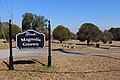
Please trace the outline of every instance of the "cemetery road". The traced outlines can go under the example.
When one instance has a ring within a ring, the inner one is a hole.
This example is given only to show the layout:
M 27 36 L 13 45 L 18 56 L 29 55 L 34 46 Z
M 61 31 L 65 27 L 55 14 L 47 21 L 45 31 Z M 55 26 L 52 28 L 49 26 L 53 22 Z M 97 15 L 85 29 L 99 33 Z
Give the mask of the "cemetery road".
M 17 58 L 21 58 L 36 57 L 42 56 L 47 57 L 48 55 L 48 49 L 46 48 L 38 50 L 32 50 L 34 51 L 30 50 L 24 51 L 20 51 L 15 48 L 11 49 L 13 50 L 13 55 L 14 59 Z M 114 52 L 116 51 L 112 52 L 95 52 L 81 51 L 72 51 L 68 52 L 64 51 L 52 51 L 52 56 L 72 56 L 76 55 L 80 56 L 81 55 L 89 55 L 104 54 L 120 54 L 120 52 L 118 51 Z M 4 50 L 0 50 L 0 60 L 2 61 L 3 60 L 7 60 L 8 59 L 10 54 L 9 49 L 2 49 Z

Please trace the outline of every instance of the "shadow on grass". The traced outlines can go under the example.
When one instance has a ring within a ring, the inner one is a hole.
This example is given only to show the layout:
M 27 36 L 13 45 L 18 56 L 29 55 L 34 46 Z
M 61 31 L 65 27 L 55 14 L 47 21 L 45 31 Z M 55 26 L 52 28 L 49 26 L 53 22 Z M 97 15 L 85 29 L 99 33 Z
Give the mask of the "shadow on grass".
M 10 67 L 8 63 L 4 61 L 3 62 L 8 68 L 9 70 L 10 68 Z
M 70 54 L 83 55 L 87 55 L 89 53 L 85 54 L 74 52 L 65 51 L 62 49 L 55 49 L 52 51 L 60 51 L 64 53 Z M 110 57 L 111 56 L 100 55 L 96 55 L 92 54 L 94 55 L 91 54 L 90 56 L 94 56 L 107 58 L 118 60 L 120 60 L 120 58 Z
M 101 47 L 97 47 L 95 48 L 105 49 L 109 50 L 109 48 Z
M 34 64 L 37 63 L 31 60 L 17 60 L 19 61 L 14 61 L 13 64 Z
M 93 46 L 95 44 L 88 44 L 90 45 L 86 44 L 75 44 L 78 45 L 84 45 L 89 46 Z
M 14 66 L 16 64 L 35 64 L 36 62 L 41 64 L 43 66 L 48 66 L 40 62 L 35 59 L 31 59 L 33 60 L 21 60 L 15 61 L 13 62 Z M 7 62 L 3 61 L 3 62 L 8 68 L 9 70 L 10 68 L 10 66 Z
M 73 52 L 65 51 L 62 49 L 54 49 L 51 51 L 60 51 L 64 53 L 71 54 L 83 55 L 86 55 L 84 54 L 76 52 Z
M 17 60 L 19 61 L 14 61 L 13 64 L 35 64 L 36 62 L 29 60 Z M 8 68 L 9 70 L 10 68 L 10 66 L 7 62 L 3 61 L 3 62 Z
M 35 64 L 36 62 L 29 60 L 17 60 L 19 61 L 14 61 L 13 64 Z M 10 66 L 7 62 L 3 61 L 4 64 L 9 68 L 10 68 Z
M 39 60 L 33 59 L 32 60 L 39 63 L 43 66 L 48 66 L 43 63 L 38 61 Z

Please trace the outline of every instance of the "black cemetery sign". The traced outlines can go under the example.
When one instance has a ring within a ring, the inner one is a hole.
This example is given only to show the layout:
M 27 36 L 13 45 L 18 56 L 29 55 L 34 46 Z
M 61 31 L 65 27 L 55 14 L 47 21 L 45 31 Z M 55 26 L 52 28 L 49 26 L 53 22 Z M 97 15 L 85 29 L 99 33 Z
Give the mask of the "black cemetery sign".
M 37 32 L 37 31 L 32 30 L 28 30 L 22 33 L 17 34 L 16 37 L 16 47 L 20 50 L 29 50 L 27 49 L 31 50 L 36 49 L 40 49 L 44 48 L 45 44 L 44 45 L 45 41 L 45 35 L 42 33 Z

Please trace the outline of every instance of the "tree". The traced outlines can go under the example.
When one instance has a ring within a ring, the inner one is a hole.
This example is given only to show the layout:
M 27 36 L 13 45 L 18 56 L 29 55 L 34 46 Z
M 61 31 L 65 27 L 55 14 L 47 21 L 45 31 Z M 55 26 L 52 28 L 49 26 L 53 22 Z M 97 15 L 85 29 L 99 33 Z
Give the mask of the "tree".
M 104 44 L 108 42 L 108 41 L 111 42 L 113 37 L 112 33 L 106 30 L 100 34 L 97 39 L 101 40 Z
M 46 29 L 43 31 L 41 32 L 45 35 L 45 39 L 47 42 L 48 38 L 48 29 Z
M 22 24 L 22 30 L 25 31 L 29 29 L 33 29 L 32 28 L 31 24 L 34 18 L 34 15 L 31 13 L 26 13 L 21 17 L 23 17 Z
M 0 39 L 2 39 L 2 24 L 0 20 Z
M 22 32 L 22 30 L 18 25 L 14 24 L 12 26 L 12 37 L 14 40 L 15 42 L 16 40 L 16 36 L 17 34 Z
M 16 40 L 16 36 L 17 34 L 22 32 L 21 28 L 17 25 L 16 24 L 12 24 L 12 40 L 13 38 L 15 42 Z M 8 26 L 6 32 L 5 30 L 5 34 L 7 41 L 9 38 L 9 28 Z
M 1 32 L 2 23 L 0 20 L 0 30 Z
M 78 40 L 83 41 L 87 40 L 87 45 L 89 45 L 90 41 L 96 42 L 100 40 L 99 37 L 99 36 L 101 33 L 101 32 L 97 26 L 91 23 L 84 23 L 79 29 L 78 33 L 77 31 L 77 36 Z
M 9 28 L 9 22 L 2 22 L 1 25 L 0 34 L 1 32 L 1 38 L 3 39 L 7 39 L 6 36 L 6 34 L 8 35 L 9 33 L 7 34 L 7 29 Z
M 44 16 L 39 16 L 41 15 L 37 16 L 36 14 L 29 13 L 25 13 L 22 17 L 23 17 L 22 24 L 22 30 L 25 31 L 31 29 L 35 30 L 39 32 L 43 31 L 47 25 L 47 20 L 48 22 L 47 18 L 46 20 Z
M 6 31 L 9 26 L 9 22 L 2 22 L 1 31 L 4 30 L 2 31 Z
M 0 38 L 5 39 L 7 39 L 8 42 L 9 36 L 9 22 L 3 22 L 1 23 L 0 34 Z M 12 24 L 12 37 L 15 41 L 16 39 L 16 34 L 21 33 L 22 32 L 21 28 L 17 25 L 16 24 Z
M 71 39 L 70 38 L 70 30 L 67 28 L 61 25 L 57 26 L 53 31 L 53 35 L 54 39 L 56 39 L 60 41 L 61 44 L 62 42 L 63 41 Z
M 120 41 L 120 28 L 110 28 L 109 33 L 110 31 L 113 35 L 113 40 L 115 40 Z
M 113 37 L 113 34 L 110 32 L 106 30 L 104 31 L 102 36 L 106 36 L 109 42 L 110 41 L 111 41 Z

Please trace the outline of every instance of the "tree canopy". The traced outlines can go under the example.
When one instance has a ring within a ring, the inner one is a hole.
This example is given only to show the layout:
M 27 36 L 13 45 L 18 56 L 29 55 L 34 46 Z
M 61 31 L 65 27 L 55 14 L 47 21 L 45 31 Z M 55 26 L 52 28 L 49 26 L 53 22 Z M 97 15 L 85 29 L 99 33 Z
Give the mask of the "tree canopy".
M 47 41 L 49 37 L 48 36 L 48 29 L 46 29 L 43 31 L 42 32 L 45 36 L 45 40 Z
M 84 23 L 79 29 L 77 33 L 77 36 L 78 40 L 83 41 L 87 40 L 87 44 L 89 45 L 90 41 L 97 42 L 100 40 L 100 37 L 99 37 L 101 33 L 101 32 L 97 26 L 91 23 Z
M 12 24 L 12 40 L 13 38 L 16 42 L 16 36 L 17 34 L 22 32 L 21 28 L 17 25 L 16 24 Z M 6 39 L 9 39 L 9 28 L 8 26 L 6 32 L 5 30 L 5 35 Z
M 0 32 L 0 38 L 3 39 L 7 39 L 8 41 L 9 37 L 9 23 L 7 22 L 3 22 L 0 24 L 2 24 Z M 12 37 L 15 41 L 16 39 L 16 34 L 17 34 L 22 32 L 21 28 L 17 25 L 16 24 L 12 24 Z
M 53 31 L 53 35 L 54 39 L 56 39 L 60 41 L 61 44 L 62 42 L 63 41 L 71 39 L 70 38 L 70 30 L 67 28 L 61 25 L 57 26 Z
M 39 32 L 43 31 L 47 25 L 47 18 L 46 20 L 44 16 L 40 16 L 39 14 L 39 16 L 35 14 L 30 13 L 26 13 L 21 17 L 23 17 L 22 24 L 22 30 L 25 31 L 31 29 L 35 30 Z
M 113 35 L 113 40 L 115 40 L 120 41 L 120 28 L 112 28 L 108 31 L 111 32 Z

